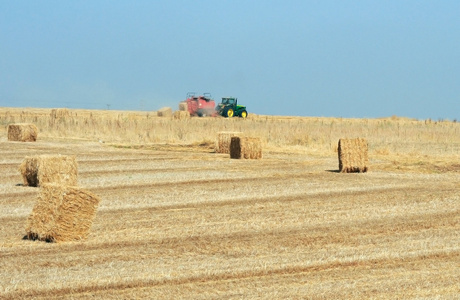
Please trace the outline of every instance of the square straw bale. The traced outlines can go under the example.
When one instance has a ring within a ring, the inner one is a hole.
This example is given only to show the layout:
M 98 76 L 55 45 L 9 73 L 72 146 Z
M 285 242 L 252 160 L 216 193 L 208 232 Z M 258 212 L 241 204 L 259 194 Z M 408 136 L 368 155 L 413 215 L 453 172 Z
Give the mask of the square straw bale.
M 165 107 L 158 110 L 157 115 L 160 117 L 172 117 L 173 113 L 172 114 L 172 109 L 169 107 Z
M 188 111 L 188 105 L 186 101 L 183 101 L 179 103 L 179 111 Z
M 230 158 L 240 159 L 244 158 L 245 159 L 258 159 L 262 158 L 262 152 L 261 139 L 254 137 L 240 137 L 236 136 L 231 138 L 230 151 Z
M 229 154 L 230 150 L 231 138 L 237 136 L 243 136 L 242 132 L 226 132 L 222 131 L 224 132 L 218 132 L 217 138 L 216 149 L 216 153 L 220 153 Z
M 50 113 L 51 120 L 52 119 L 60 119 L 68 117 L 72 116 L 71 115 L 70 110 L 66 108 L 58 108 L 56 109 L 52 109 Z
M 190 113 L 188 111 L 184 111 L 180 110 L 179 111 L 175 111 L 174 114 L 174 119 L 182 120 L 189 119 L 190 117 Z
M 362 138 L 357 138 L 353 139 L 339 139 L 338 146 L 339 172 L 346 173 L 367 172 L 369 167 L 368 152 L 368 144 L 366 139 Z
M 59 242 L 79 240 L 87 238 L 94 218 L 97 207 L 100 202 L 100 197 L 78 187 L 55 184 L 44 184 L 41 188 L 35 205 L 26 223 L 26 238 L 33 240 L 38 240 L 50 242 Z
M 68 185 L 77 185 L 77 177 L 78 173 L 77 164 L 75 156 L 57 155 L 41 155 L 37 156 L 25 157 L 19 168 L 20 171 L 23 178 L 23 182 L 24 186 L 32 186 L 36 187 L 46 183 L 56 183 Z
M 52 109 L 50 113 L 50 124 L 52 127 L 55 123 L 63 121 L 67 118 L 71 117 L 71 113 L 69 109 L 65 108 L 55 108 L 57 109 Z
M 17 123 L 15 124 L 9 124 L 7 128 L 8 140 L 9 141 L 34 142 L 35 142 L 37 138 L 38 134 L 38 129 L 35 124 L 25 123 Z

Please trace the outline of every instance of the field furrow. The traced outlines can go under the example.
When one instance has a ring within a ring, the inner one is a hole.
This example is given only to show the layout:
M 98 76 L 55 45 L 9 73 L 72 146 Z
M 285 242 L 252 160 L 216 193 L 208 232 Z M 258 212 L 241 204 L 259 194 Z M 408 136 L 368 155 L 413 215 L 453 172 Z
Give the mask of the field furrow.
M 112 147 L 97 143 L 47 142 L 39 144 L 1 143 L 0 153 L 5 152 L 0 165 L 0 299 L 82 299 L 93 298 L 116 299 L 148 298 L 165 299 L 190 298 L 200 299 L 285 298 L 332 299 L 455 298 L 460 292 L 460 178 L 457 172 L 404 172 L 394 168 L 387 170 L 395 162 L 383 161 L 386 167 L 364 174 L 341 174 L 337 172 L 337 158 L 317 158 L 301 154 L 267 152 L 262 160 L 230 160 L 227 155 L 212 153 L 206 148 L 193 147 L 153 146 L 128 149 Z M 22 179 L 17 169 L 25 154 L 59 153 L 77 156 L 79 172 L 78 185 L 102 197 L 88 239 L 79 242 L 48 243 L 23 239 L 27 219 L 37 199 L 39 188 L 21 186 Z

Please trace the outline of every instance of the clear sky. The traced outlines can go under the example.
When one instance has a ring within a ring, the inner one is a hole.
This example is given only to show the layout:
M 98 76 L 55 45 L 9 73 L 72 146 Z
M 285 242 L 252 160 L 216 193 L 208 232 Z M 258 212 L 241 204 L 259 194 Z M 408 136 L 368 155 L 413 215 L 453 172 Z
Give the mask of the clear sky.
M 240 103 L 246 105 L 249 113 L 277 115 L 373 118 L 394 115 L 422 119 L 460 119 L 460 0 L 436 0 L 325 0 L 311 1 L 270 0 L 146 1 L 93 0 L 89 1 L 0 0 L 0 106 L 31 107 L 56 107 L 128 110 L 157 110 L 165 106 L 176 108 L 187 92 L 210 92 L 216 101 L 225 96 L 237 96 Z

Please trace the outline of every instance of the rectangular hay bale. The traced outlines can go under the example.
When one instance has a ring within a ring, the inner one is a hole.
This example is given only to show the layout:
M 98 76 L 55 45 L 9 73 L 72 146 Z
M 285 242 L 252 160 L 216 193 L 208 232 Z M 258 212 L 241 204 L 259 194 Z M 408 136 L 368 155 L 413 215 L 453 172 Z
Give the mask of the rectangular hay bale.
M 77 164 L 75 156 L 57 155 L 41 155 L 35 156 L 25 157 L 19 168 L 20 171 L 23 178 L 23 182 L 24 186 L 32 186 L 36 187 L 46 183 L 56 183 L 74 186 L 77 186 L 77 177 L 78 173 Z
M 158 110 L 157 115 L 160 117 L 172 117 L 172 109 L 169 107 L 165 107 Z
M 65 108 L 55 108 L 57 109 L 52 109 L 50 113 L 50 117 L 49 122 L 50 126 L 52 126 L 58 122 L 62 122 L 64 121 L 72 115 L 69 109 Z
M 183 111 L 179 110 L 181 111 L 175 111 L 174 114 L 174 119 L 182 120 L 189 119 L 190 117 L 190 113 L 187 111 Z
M 262 158 L 262 152 L 261 139 L 254 137 L 241 137 L 235 136 L 231 138 L 230 151 L 230 157 L 237 159 L 258 159 Z
M 61 119 L 72 116 L 69 110 L 70 109 L 64 108 L 59 108 L 55 109 L 52 109 L 50 113 L 51 120 L 52 119 Z
M 368 152 L 368 144 L 366 139 L 362 138 L 357 138 L 353 139 L 339 139 L 338 146 L 339 170 L 340 172 L 345 173 L 367 172 L 369 167 Z
M 90 192 L 77 187 L 55 184 L 44 184 L 41 188 L 35 205 L 26 223 L 26 238 L 33 240 L 38 240 L 50 242 L 59 242 L 79 240 L 87 238 L 94 218 L 97 207 L 100 202 L 100 198 Z
M 179 103 L 179 111 L 188 111 L 188 105 L 186 101 L 183 101 Z
M 17 123 L 15 124 L 9 124 L 7 128 L 8 140 L 9 141 L 34 142 L 37 140 L 38 133 L 38 129 L 35 124 L 25 123 Z
M 242 132 L 218 132 L 217 138 L 216 149 L 215 148 L 216 153 L 230 154 L 230 150 L 231 138 L 235 136 L 242 136 Z

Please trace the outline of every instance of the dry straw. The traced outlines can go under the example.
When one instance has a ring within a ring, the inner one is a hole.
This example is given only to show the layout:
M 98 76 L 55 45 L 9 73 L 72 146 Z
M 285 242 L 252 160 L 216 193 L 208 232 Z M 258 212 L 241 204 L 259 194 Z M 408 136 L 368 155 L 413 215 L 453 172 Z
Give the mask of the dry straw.
M 71 116 L 70 110 L 65 108 L 58 108 L 56 109 L 52 109 L 50 115 L 51 119 L 59 119 L 69 117 Z
M 161 108 L 157 113 L 159 117 L 171 117 L 173 113 L 172 114 L 172 109 L 169 107 L 163 107 L 165 108 Z
M 183 101 L 179 103 L 179 111 L 188 111 L 188 105 L 186 101 Z
M 258 159 L 262 158 L 262 152 L 261 139 L 254 137 L 241 137 L 235 136 L 231 138 L 230 151 L 230 158 L 240 159 L 244 158 L 245 159 Z
M 8 137 L 8 141 L 34 142 L 37 138 L 38 133 L 38 129 L 35 124 L 25 123 L 17 123 L 15 124 L 9 124 L 7 128 Z
M 40 188 L 40 192 L 36 203 L 26 223 L 26 235 L 28 239 L 52 242 L 61 242 L 85 239 L 88 235 L 94 218 L 97 207 L 100 201 L 99 197 L 89 192 L 77 187 L 54 184 L 45 184 Z
M 46 183 L 56 183 L 68 185 L 77 185 L 77 174 L 78 176 L 77 164 L 75 156 L 55 155 L 41 155 L 39 156 L 25 157 L 19 168 L 23 178 L 24 186 L 40 186 Z
M 339 171 L 344 173 L 361 172 L 367 172 L 369 167 L 368 152 L 368 144 L 366 139 L 362 138 L 357 138 L 353 139 L 339 139 L 338 145 Z
M 174 119 L 185 120 L 185 119 L 189 119 L 190 117 L 190 113 L 188 111 L 184 111 L 178 110 L 180 111 L 175 111 L 174 114 Z
M 218 132 L 217 138 L 216 149 L 215 149 L 217 153 L 221 153 L 228 154 L 230 153 L 230 148 L 231 138 L 237 136 L 242 136 L 242 132 L 230 132 L 224 131 L 222 132 Z

